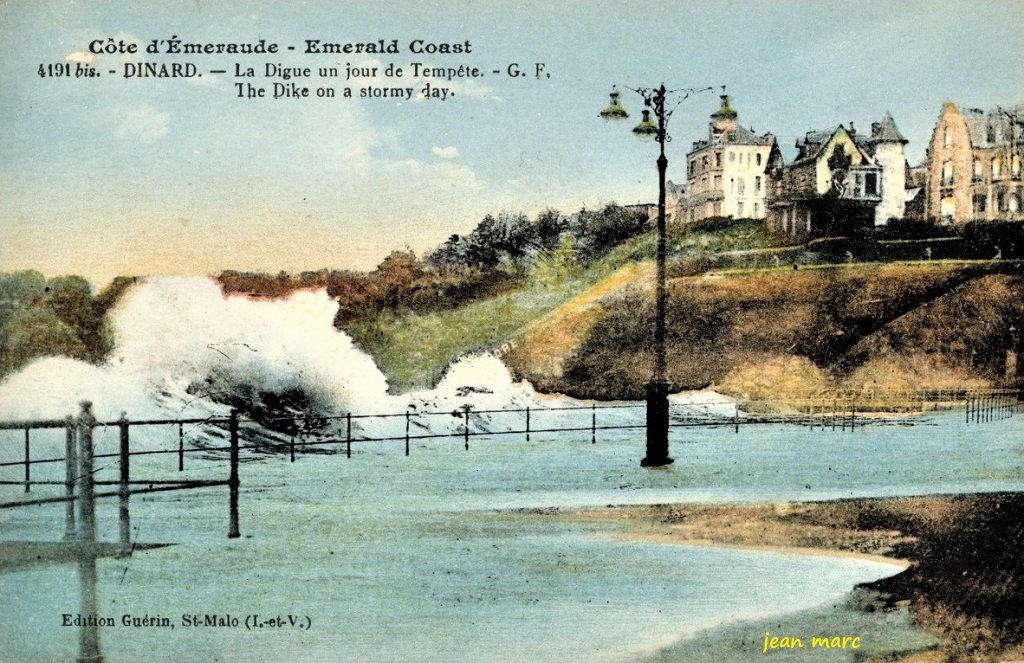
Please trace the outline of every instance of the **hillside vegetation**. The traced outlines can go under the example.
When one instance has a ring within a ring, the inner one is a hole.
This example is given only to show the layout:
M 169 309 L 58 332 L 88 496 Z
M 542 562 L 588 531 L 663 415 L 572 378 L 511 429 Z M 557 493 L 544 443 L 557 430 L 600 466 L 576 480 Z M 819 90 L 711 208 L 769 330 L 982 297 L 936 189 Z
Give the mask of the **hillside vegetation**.
M 1022 278 L 1016 263 L 1024 243 L 1020 223 L 971 224 L 958 230 L 921 222 L 896 224 L 871 236 L 821 239 L 800 246 L 767 231 L 763 220 L 715 218 L 668 228 L 670 293 L 668 314 L 669 376 L 674 390 L 711 387 L 746 399 L 829 398 L 841 393 L 974 388 L 1004 384 L 1009 327 L 1022 321 Z M 324 287 L 340 306 L 334 323 L 375 359 L 395 392 L 434 386 L 451 362 L 468 353 L 488 350 L 500 354 L 517 377 L 530 380 L 538 389 L 601 399 L 641 399 L 651 367 L 654 233 L 642 212 L 613 205 L 568 216 L 549 209 L 532 220 L 512 212 L 486 217 L 469 235 L 455 236 L 421 260 L 410 251 L 393 251 L 372 273 L 311 271 L 297 276 L 221 273 L 224 291 L 275 297 L 299 288 Z
M 78 276 L 61 276 L 48 279 L 35 270 L 0 274 L 0 378 L 17 370 L 36 357 L 61 355 L 98 363 L 104 359 L 113 347 L 113 338 L 106 313 L 135 279 L 120 276 L 98 294 L 94 294 L 88 281 Z
M 1008 331 L 1024 315 L 1024 281 L 1015 265 L 1000 263 L 946 262 L 942 263 L 863 264 L 750 270 L 677 278 L 670 282 L 667 316 L 668 338 L 668 374 L 673 390 L 709 387 L 747 399 L 820 398 L 843 392 L 910 391 L 924 389 L 963 389 L 998 383 L 1004 378 Z M 601 302 L 602 313 L 593 322 L 583 343 L 564 348 L 559 371 L 538 370 L 526 347 L 518 346 L 505 359 L 516 373 L 541 389 L 603 399 L 641 399 L 652 365 L 653 296 L 636 287 L 616 291 Z

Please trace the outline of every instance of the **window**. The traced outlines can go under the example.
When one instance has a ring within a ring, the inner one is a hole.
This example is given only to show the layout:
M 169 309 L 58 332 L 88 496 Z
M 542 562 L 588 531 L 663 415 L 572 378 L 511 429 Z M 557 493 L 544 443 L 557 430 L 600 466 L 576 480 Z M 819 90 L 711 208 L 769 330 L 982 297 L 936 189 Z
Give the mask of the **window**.
M 734 178 L 730 178 L 730 193 L 735 193 L 736 183 Z
M 951 129 L 947 127 L 944 131 L 944 147 L 949 148 L 953 146 L 953 137 Z
M 1021 157 L 1015 154 L 1012 159 L 1012 164 L 1011 168 L 1012 176 L 1019 179 L 1021 175 L 1022 167 L 1021 161 Z
M 714 178 L 714 187 L 715 189 L 720 191 L 722 188 L 722 176 L 720 175 L 715 175 Z
M 743 217 L 744 210 L 744 206 L 743 202 L 739 202 L 737 206 L 738 216 L 739 217 Z
M 942 180 L 942 185 L 949 185 L 953 184 L 954 180 L 954 170 L 952 161 L 946 161 L 943 163 Z
M 702 165 L 703 169 L 707 169 L 709 164 L 708 156 L 704 156 L 702 159 Z
M 955 210 L 956 206 L 954 197 L 946 197 L 941 200 L 940 207 L 940 215 L 944 218 L 952 218 L 955 214 Z
M 715 155 L 715 164 L 717 168 L 721 168 L 722 164 L 722 156 L 720 152 L 716 152 Z
M 760 176 L 756 176 L 755 179 L 755 192 L 760 193 L 762 190 L 762 179 Z
M 759 153 L 757 153 L 755 158 L 756 162 L 756 165 L 759 166 L 762 164 L 762 155 Z
M 989 125 L 987 133 L 987 139 L 989 143 L 995 143 L 997 139 L 996 129 L 994 125 Z
M 729 160 L 730 162 L 734 162 L 735 160 L 735 152 L 731 152 L 730 150 L 729 155 Z
M 737 191 L 738 195 L 745 195 L 745 180 L 743 177 L 739 177 L 737 183 Z
M 690 163 L 690 172 L 691 174 L 696 173 L 697 168 L 697 164 L 696 160 L 692 160 Z
M 759 203 L 755 202 L 753 205 L 753 217 L 756 218 L 760 218 L 760 208 Z
M 1019 199 L 1017 195 L 1010 195 L 1009 200 L 1009 212 L 1014 213 L 1018 212 L 1020 208 L 1020 204 Z
M 974 181 L 981 181 L 983 178 L 983 167 L 982 163 L 980 159 L 974 159 L 973 165 Z
M 996 203 L 996 209 L 1000 212 L 1006 211 L 1006 198 L 1005 193 L 1002 189 L 997 192 Z
M 983 193 L 973 195 L 973 208 L 976 216 L 985 214 L 987 203 L 987 196 Z
M 1000 157 L 996 157 L 991 160 L 992 176 L 993 178 L 997 178 L 1001 177 L 1001 167 L 1002 165 Z
M 874 196 L 878 195 L 878 174 L 873 172 L 865 173 L 864 191 L 866 196 Z

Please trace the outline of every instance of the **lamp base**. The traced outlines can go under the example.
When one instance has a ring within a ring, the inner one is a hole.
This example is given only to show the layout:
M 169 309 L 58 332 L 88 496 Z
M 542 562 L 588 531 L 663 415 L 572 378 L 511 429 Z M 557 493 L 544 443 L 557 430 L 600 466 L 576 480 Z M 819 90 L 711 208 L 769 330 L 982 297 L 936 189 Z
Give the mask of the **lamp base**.
M 660 467 L 672 464 L 674 460 L 668 456 L 669 448 L 668 438 L 669 424 L 668 382 L 661 380 L 652 380 L 647 386 L 646 414 L 647 418 L 646 437 L 646 456 L 641 462 L 641 467 Z

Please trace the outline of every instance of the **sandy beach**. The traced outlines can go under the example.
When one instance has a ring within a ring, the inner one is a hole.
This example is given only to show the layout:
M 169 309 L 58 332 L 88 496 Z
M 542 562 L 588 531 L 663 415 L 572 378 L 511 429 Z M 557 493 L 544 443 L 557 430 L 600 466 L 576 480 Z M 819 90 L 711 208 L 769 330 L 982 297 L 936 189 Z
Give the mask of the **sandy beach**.
M 1017 493 L 974 494 L 719 506 L 676 504 L 621 506 L 574 510 L 527 510 L 513 516 L 617 524 L 614 537 L 674 544 L 737 547 L 796 554 L 854 555 L 901 566 L 901 573 L 858 588 L 874 598 L 857 609 L 871 611 L 908 609 L 913 623 L 935 637 L 939 645 L 923 647 L 921 651 L 891 653 L 881 658 L 856 659 L 932 663 L 948 661 L 1024 661 L 1024 600 L 1021 547 L 1024 542 L 1024 495 Z M 690 660 L 669 649 L 657 656 L 658 661 Z

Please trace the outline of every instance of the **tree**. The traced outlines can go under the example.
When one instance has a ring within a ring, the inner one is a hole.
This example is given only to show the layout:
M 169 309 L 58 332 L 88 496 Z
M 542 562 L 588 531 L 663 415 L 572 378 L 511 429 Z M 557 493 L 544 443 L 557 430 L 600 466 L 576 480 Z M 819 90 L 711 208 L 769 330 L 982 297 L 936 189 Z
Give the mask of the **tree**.
M 15 312 L 3 327 L 3 346 L 0 355 L 0 373 L 7 373 L 18 369 L 35 357 L 53 355 L 63 355 L 81 359 L 88 359 L 88 351 L 75 330 L 59 318 L 54 312 L 39 308 L 24 308 Z
M 591 260 L 607 253 L 610 249 L 628 239 L 645 231 L 648 221 L 646 213 L 639 210 L 631 210 L 612 203 L 597 211 L 581 210 L 574 225 L 579 241 L 580 252 L 586 259 Z

